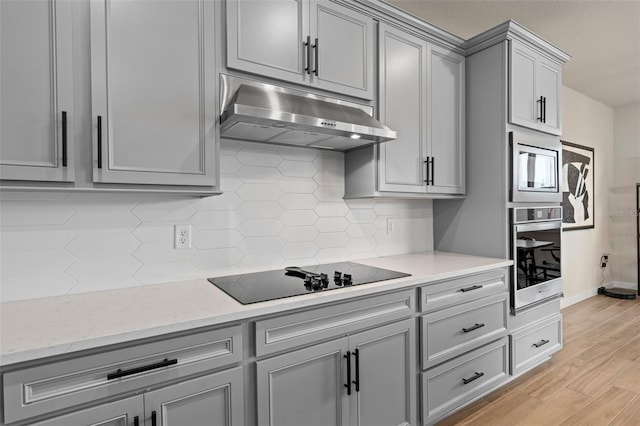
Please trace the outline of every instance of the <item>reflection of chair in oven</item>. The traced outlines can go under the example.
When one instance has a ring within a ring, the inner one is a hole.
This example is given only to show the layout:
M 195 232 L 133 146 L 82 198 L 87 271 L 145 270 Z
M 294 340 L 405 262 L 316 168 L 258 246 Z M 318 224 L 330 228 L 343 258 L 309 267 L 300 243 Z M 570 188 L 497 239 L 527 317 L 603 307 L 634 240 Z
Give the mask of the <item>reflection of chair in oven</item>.
M 546 251 L 553 250 L 553 248 L 543 248 L 554 245 L 553 243 L 548 241 L 539 241 L 527 236 L 517 239 L 516 243 L 516 247 L 519 253 L 518 258 L 519 262 L 518 266 L 524 274 L 525 278 L 525 286 L 528 287 L 544 281 L 548 278 L 548 273 L 543 268 L 553 265 L 551 263 L 544 261 L 541 265 L 536 261 L 535 250 L 544 250 Z M 560 270 L 558 265 L 556 265 L 558 273 Z M 552 252 L 552 256 L 556 259 L 556 257 Z
M 546 280 L 560 277 L 560 258 L 558 254 L 560 247 L 556 246 L 549 248 L 543 248 L 542 251 L 549 252 L 556 263 L 543 260 L 541 265 L 537 265 L 536 268 L 542 271 L 544 280 Z

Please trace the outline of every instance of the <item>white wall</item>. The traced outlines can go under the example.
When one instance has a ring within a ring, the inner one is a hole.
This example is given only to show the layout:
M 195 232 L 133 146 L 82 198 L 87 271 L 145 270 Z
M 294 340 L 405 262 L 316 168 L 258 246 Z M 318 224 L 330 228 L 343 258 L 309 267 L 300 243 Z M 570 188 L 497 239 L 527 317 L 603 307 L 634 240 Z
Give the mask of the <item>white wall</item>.
M 567 87 L 563 87 L 562 111 L 563 129 L 562 140 L 594 148 L 595 228 L 583 230 L 575 230 L 563 232 L 563 248 L 562 255 L 565 297 L 569 301 L 589 295 L 595 294 L 595 289 L 600 286 L 603 279 L 599 265 L 600 256 L 606 252 L 611 252 L 609 209 L 610 189 L 613 183 L 614 109 Z M 611 280 L 605 276 L 605 281 Z
M 615 109 L 614 130 L 614 180 L 611 193 L 611 199 L 609 216 L 611 223 L 611 239 L 612 247 L 610 264 L 612 280 L 623 283 L 633 283 L 634 288 L 637 282 L 636 203 L 636 183 L 640 183 L 640 103 Z
M 198 199 L 163 195 L 30 192 L 3 192 L 0 197 L 0 302 L 215 276 L 294 265 L 302 266 L 310 264 L 431 250 L 433 246 L 431 201 L 373 200 L 344 201 L 344 154 L 326 151 L 222 141 L 221 162 L 223 195 Z M 173 249 L 173 225 L 187 223 L 193 226 L 193 249 L 179 250 Z M 396 217 L 396 232 L 386 234 L 386 217 Z

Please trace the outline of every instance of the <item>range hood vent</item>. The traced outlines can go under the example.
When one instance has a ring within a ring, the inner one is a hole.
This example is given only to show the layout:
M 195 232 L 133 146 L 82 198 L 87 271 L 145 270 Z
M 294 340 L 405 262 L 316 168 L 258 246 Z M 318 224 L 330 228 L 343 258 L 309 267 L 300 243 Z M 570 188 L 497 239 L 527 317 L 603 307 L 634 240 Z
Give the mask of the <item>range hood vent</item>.
M 366 106 L 248 80 L 222 75 L 221 137 L 224 138 L 345 151 L 369 145 L 396 139 L 396 133 L 372 117 L 373 107 Z

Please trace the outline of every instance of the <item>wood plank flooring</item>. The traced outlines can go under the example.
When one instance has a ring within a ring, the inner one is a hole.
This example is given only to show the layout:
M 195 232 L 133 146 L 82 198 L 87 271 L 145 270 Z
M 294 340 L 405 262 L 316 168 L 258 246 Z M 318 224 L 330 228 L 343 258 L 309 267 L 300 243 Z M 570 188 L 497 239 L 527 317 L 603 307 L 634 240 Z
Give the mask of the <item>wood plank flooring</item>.
M 564 348 L 548 361 L 503 387 L 440 422 L 438 426 L 461 425 L 521 425 L 525 426 L 580 425 L 640 425 L 640 298 L 633 300 L 621 300 L 598 295 L 563 309 L 564 335 Z

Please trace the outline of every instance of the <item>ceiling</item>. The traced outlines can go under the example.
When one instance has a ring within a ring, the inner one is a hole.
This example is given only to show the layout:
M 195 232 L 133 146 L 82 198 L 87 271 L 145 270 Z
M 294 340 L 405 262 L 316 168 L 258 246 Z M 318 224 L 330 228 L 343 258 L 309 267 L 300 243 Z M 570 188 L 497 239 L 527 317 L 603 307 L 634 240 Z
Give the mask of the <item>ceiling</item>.
M 572 56 L 563 69 L 563 84 L 611 107 L 640 103 L 640 0 L 488 0 L 386 0 L 398 7 L 466 40 L 511 18 Z

